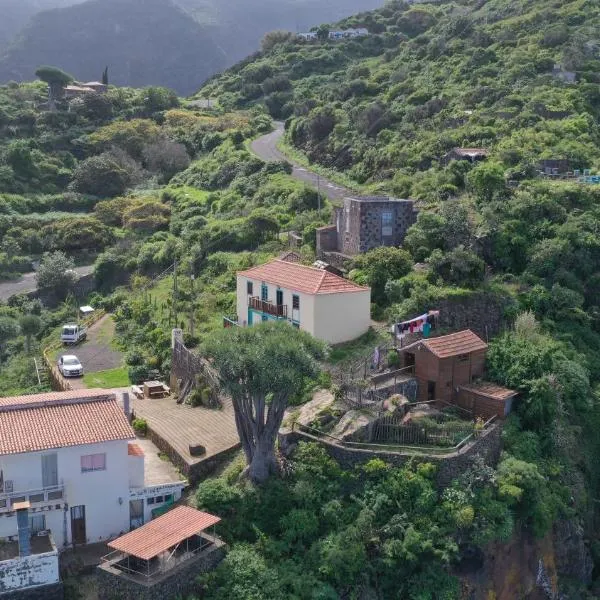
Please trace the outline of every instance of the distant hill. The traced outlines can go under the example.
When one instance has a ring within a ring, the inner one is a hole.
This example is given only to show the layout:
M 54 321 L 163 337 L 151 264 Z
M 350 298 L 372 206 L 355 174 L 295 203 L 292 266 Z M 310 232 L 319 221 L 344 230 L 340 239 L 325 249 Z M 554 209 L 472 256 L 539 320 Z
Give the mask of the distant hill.
M 0 48 L 5 47 L 22 28 L 26 25 L 30 18 L 40 11 L 55 8 L 69 6 L 82 1 L 83 0 L 0 0 Z
M 108 65 L 112 83 L 135 86 L 158 84 L 176 89 L 181 95 L 195 91 L 205 79 L 258 49 L 261 37 L 269 30 L 280 28 L 292 30 L 304 29 L 324 21 L 339 19 L 358 10 L 380 6 L 384 0 L 333 0 L 325 4 L 315 0 L 144 0 L 92 0 L 66 7 L 34 13 L 40 6 L 72 4 L 77 0 L 25 0 L 16 10 L 14 0 L 0 0 L 0 8 L 10 3 L 9 19 L 2 18 L 0 28 L 0 82 L 31 79 L 37 65 L 50 63 L 59 66 L 82 80 L 99 78 L 103 68 Z M 16 28 L 33 14 L 28 23 L 8 45 L 1 49 Z

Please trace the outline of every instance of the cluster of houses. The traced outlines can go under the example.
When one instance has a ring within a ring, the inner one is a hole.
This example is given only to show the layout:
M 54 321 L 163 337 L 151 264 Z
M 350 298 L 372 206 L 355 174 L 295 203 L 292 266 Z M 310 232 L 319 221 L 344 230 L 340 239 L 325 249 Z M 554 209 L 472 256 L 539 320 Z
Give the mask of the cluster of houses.
M 333 40 L 339 40 L 344 39 L 364 37 L 369 35 L 368 29 L 364 28 L 350 28 L 345 30 L 332 30 L 328 32 L 328 39 Z M 311 31 L 309 32 L 298 33 L 297 36 L 302 39 L 308 41 L 313 41 L 319 39 L 318 31 Z

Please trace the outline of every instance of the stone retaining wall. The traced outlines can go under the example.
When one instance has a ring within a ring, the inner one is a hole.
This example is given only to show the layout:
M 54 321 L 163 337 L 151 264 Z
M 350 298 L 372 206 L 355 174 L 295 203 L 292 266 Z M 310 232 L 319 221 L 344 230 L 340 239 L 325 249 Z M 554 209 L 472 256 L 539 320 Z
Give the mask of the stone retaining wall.
M 218 406 L 220 393 L 220 386 L 217 376 L 207 360 L 190 350 L 178 339 L 174 338 L 172 345 L 172 355 L 170 379 L 170 388 L 179 395 L 188 393 L 198 386 L 198 380 L 201 379 L 204 386 L 210 391 L 211 399 L 211 405 Z
M 366 463 L 376 457 L 399 468 L 410 461 L 421 463 L 427 462 L 435 464 L 438 468 L 436 476 L 437 486 L 441 489 L 445 488 L 455 479 L 473 465 L 479 455 L 487 465 L 495 466 L 499 459 L 501 447 L 501 438 L 502 424 L 499 422 L 492 425 L 477 438 L 453 453 L 444 455 L 427 454 L 415 455 L 416 454 L 344 446 L 334 442 L 299 431 L 279 431 L 279 444 L 284 454 L 290 453 L 299 441 L 309 441 L 316 442 L 323 446 L 331 457 L 335 459 L 344 469 L 351 469 L 358 465 Z
M 62 581 L 54 584 L 39 586 L 22 590 L 18 590 L 2 593 L 0 593 L 0 600 L 64 600 L 64 590 Z
M 206 476 L 212 473 L 220 466 L 225 463 L 234 456 L 241 446 L 239 443 L 235 446 L 195 463 L 189 463 L 163 438 L 149 426 L 147 432 L 147 436 L 158 449 L 169 457 L 169 459 L 181 472 L 188 480 L 190 485 L 194 485 Z
M 151 585 L 141 580 L 136 580 L 108 564 L 100 565 L 96 571 L 99 600 L 174 600 L 178 598 L 201 592 L 196 580 L 198 575 L 213 570 L 225 556 L 226 550 L 224 543 L 219 540 L 215 540 L 215 546 L 199 553 L 197 556 L 174 568 L 161 577 L 153 580 Z

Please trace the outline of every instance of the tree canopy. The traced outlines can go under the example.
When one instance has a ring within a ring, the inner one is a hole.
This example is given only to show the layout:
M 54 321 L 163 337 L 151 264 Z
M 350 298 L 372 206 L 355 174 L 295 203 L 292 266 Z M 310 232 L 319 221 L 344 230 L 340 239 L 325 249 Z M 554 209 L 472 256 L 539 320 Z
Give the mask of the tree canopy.
M 248 475 L 254 482 L 264 482 L 270 474 L 278 471 L 275 456 L 275 440 L 290 398 L 301 391 L 307 378 L 315 378 L 319 372 L 318 359 L 324 358 L 325 348 L 321 343 L 307 333 L 283 323 L 265 323 L 248 328 L 238 327 L 218 332 L 205 343 L 204 350 L 211 359 L 224 388 L 233 399 L 237 429 L 248 464 Z

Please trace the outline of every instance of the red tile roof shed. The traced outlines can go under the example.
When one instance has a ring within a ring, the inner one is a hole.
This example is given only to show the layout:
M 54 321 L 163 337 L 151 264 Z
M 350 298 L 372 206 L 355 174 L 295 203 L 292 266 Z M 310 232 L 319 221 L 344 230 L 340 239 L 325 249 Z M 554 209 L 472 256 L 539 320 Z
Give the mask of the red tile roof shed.
M 488 345 L 469 329 L 462 331 L 447 335 L 423 340 L 423 345 L 436 356 L 441 359 L 487 349 Z
M 133 439 L 135 435 L 122 410 L 117 403 L 114 396 L 103 391 L 94 395 L 89 391 L 74 395 L 73 392 L 44 394 L 0 399 L 0 455 L 5 455 L 40 451 L 57 448 Z
M 237 275 L 261 281 L 310 295 L 368 291 L 369 288 L 360 286 L 355 283 L 324 270 L 277 259 L 268 263 L 254 267 L 238 273 Z
M 150 560 L 188 538 L 198 534 L 221 521 L 219 517 L 195 509 L 188 506 L 179 506 L 137 529 L 118 538 L 108 543 L 109 548 L 119 551 L 144 560 Z

